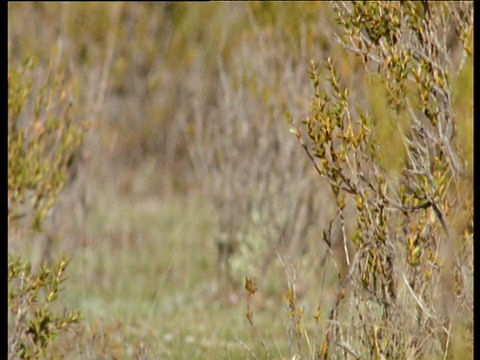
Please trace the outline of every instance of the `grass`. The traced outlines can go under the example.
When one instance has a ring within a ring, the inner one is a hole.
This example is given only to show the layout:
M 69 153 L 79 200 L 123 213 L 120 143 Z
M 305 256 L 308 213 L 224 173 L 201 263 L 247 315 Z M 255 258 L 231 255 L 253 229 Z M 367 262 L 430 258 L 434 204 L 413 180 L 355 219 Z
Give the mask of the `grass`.
M 83 321 L 72 336 L 58 339 L 52 354 L 73 359 L 106 357 L 119 359 L 142 358 L 202 359 L 207 358 L 247 358 L 250 351 L 258 355 L 264 352 L 246 318 L 246 298 L 242 285 L 225 287 L 217 273 L 216 250 L 212 235 L 212 215 L 205 202 L 195 195 L 186 197 L 179 195 L 142 197 L 131 194 L 123 196 L 111 190 L 109 194 L 98 191 L 95 204 L 81 228 L 71 228 L 57 250 L 67 251 L 72 260 L 67 271 L 68 280 L 57 305 L 81 310 Z M 265 282 L 265 291 L 261 290 L 252 300 L 255 322 L 270 349 L 277 349 L 278 355 L 287 353 L 285 334 L 284 288 L 274 278 Z M 66 212 L 61 217 L 71 216 Z M 26 252 L 36 251 L 33 247 Z
M 138 170 L 131 180 L 135 190 L 127 193 L 122 191 L 122 173 L 103 184 L 97 179 L 88 183 L 89 189 L 95 189 L 90 210 L 86 216 L 73 216 L 80 211 L 74 204 L 77 198 L 65 190 L 55 213 L 54 231 L 56 239 L 52 249 L 52 259 L 61 253 L 72 259 L 66 271 L 67 280 L 55 306 L 60 313 L 63 308 L 81 310 L 82 320 L 72 333 L 58 338 L 54 343 L 49 354 L 55 359 L 209 359 L 214 358 L 229 359 L 266 358 L 266 352 L 259 340 L 263 341 L 271 356 L 276 359 L 289 358 L 290 348 L 286 333 L 289 323 L 287 314 L 288 304 L 286 299 L 287 285 L 285 270 L 277 259 L 262 279 L 256 279 L 259 290 L 250 300 L 255 331 L 246 319 L 247 297 L 242 283 L 228 284 L 219 276 L 212 210 L 206 201 L 194 190 L 187 194 L 172 193 L 162 194 L 145 187 L 155 183 L 155 171 Z M 30 259 L 40 259 L 42 250 L 41 241 L 28 236 L 9 238 L 12 251 L 17 251 Z M 307 316 L 315 313 L 318 289 L 308 294 L 302 301 Z M 304 263 L 304 273 L 313 276 L 310 264 Z
M 192 166 L 199 157 L 189 154 L 196 142 L 182 128 L 204 118 L 198 128 L 221 120 L 234 118 L 253 122 L 259 129 L 266 120 L 287 126 L 282 114 L 288 109 L 298 118 L 309 99 L 308 64 L 310 59 L 331 56 L 338 61 L 341 76 L 353 90 L 352 96 L 361 103 L 372 102 L 372 116 L 380 119 L 377 131 L 390 165 L 399 156 L 392 127 L 380 122 L 390 118 L 386 105 L 373 83 L 366 89 L 353 86 L 362 82 L 359 64 L 334 46 L 334 17 L 329 5 L 313 3 L 285 7 L 275 4 L 253 3 L 234 11 L 222 4 L 201 8 L 197 5 L 144 4 L 136 6 L 99 4 L 85 5 L 9 4 L 9 62 L 20 62 L 26 54 L 33 54 L 46 64 L 56 52 L 62 68 L 69 69 L 75 97 L 75 119 L 91 119 L 92 127 L 87 137 L 84 179 L 90 192 L 90 211 L 83 217 L 76 193 L 64 193 L 51 230 L 55 238 L 52 251 L 65 254 L 72 260 L 66 272 L 69 277 L 58 300 L 58 308 L 81 309 L 83 320 L 72 333 L 58 338 L 49 356 L 58 359 L 232 359 L 258 358 L 292 359 L 296 353 L 312 359 L 310 348 L 318 349 L 328 326 L 328 317 L 339 287 L 339 275 L 346 276 L 346 268 L 335 269 L 332 260 L 344 261 L 342 244 L 328 256 L 321 232 L 326 229 L 335 209 L 327 185 L 318 193 L 321 218 L 312 228 L 308 252 L 293 263 L 290 259 L 274 256 L 271 267 L 255 276 L 244 271 L 255 260 L 243 257 L 237 284 L 227 284 L 218 272 L 212 199 L 199 196 L 201 185 L 210 186 L 208 177 L 192 179 Z M 453 93 L 454 106 L 459 115 L 459 144 L 467 160 L 466 188 L 470 195 L 473 152 L 472 125 L 473 62 L 467 65 L 458 76 L 451 74 L 457 91 Z M 9 247 L 28 259 L 38 259 L 42 250 L 41 236 L 17 236 L 9 231 Z M 459 321 L 452 324 L 451 358 L 469 358 L 469 329 Z M 345 337 L 354 339 L 349 346 L 366 349 L 363 335 L 376 325 L 366 316 L 361 324 L 341 323 Z M 225 151 L 239 152 L 249 161 L 257 156 L 257 146 L 245 146 L 225 137 Z M 247 295 L 242 282 L 243 276 L 253 276 L 259 290 L 248 299 L 253 315 L 254 330 L 247 320 Z M 286 297 L 288 286 L 294 284 L 298 290 L 293 310 L 303 311 L 298 328 Z M 338 323 L 358 312 L 351 301 L 342 304 Z M 218 181 L 225 173 L 218 163 L 208 175 Z M 355 213 L 346 211 L 347 232 L 349 239 Z M 397 333 L 408 340 L 417 338 L 404 326 Z M 205 136 L 205 154 L 209 156 L 216 148 Z M 219 75 L 226 76 L 232 88 L 219 86 Z M 225 188 L 240 180 L 226 173 Z M 469 242 L 465 247 L 466 262 L 471 258 Z M 260 166 L 262 175 L 264 163 L 252 161 L 251 167 Z M 320 302 L 321 321 L 314 320 Z M 257 67 L 250 67 L 252 57 L 258 58 Z M 54 21 L 56 26 L 45 28 L 42 24 Z M 407 291 L 401 298 L 413 302 Z M 410 320 L 410 309 L 408 313 L 399 321 Z M 290 333 L 291 329 L 302 331 L 301 335 Z M 206 26 L 199 20 L 211 18 Z M 31 27 L 22 26 L 28 18 Z M 276 159 L 289 152 L 275 154 Z M 464 224 L 459 214 L 459 228 Z M 162 192 L 163 183 L 170 189 Z M 364 314 L 375 314 L 370 308 Z
M 136 190 L 126 193 L 121 191 L 122 173 L 114 180 L 102 185 L 96 180 L 88 184 L 89 188 L 95 189 L 90 211 L 81 221 L 71 216 L 76 210 L 63 201 L 70 196 L 66 190 L 59 204 L 69 211 L 57 210 L 58 239 L 52 252 L 66 254 L 71 260 L 66 273 L 68 279 L 56 305 L 60 311 L 63 307 L 80 310 L 83 319 L 71 335 L 58 337 L 51 350 L 52 358 L 87 359 L 236 359 L 256 358 L 291 359 L 290 353 L 296 349 L 295 337 L 287 334 L 292 325 L 288 317 L 287 278 L 294 279 L 298 291 L 297 308 L 304 307 L 302 322 L 312 346 L 322 340 L 324 323 L 317 324 L 313 318 L 317 310 L 318 302 L 322 298 L 322 318 L 325 319 L 334 295 L 332 284 L 336 283 L 335 271 L 326 274 L 326 286 L 322 282 L 323 270 L 319 273 L 310 257 L 292 267 L 287 263 L 284 267 L 278 257 L 261 279 L 254 279 L 259 289 L 249 300 L 253 315 L 254 330 L 247 320 L 247 294 L 242 284 L 226 284 L 218 273 L 216 245 L 214 239 L 213 213 L 207 202 L 195 191 L 185 194 L 174 193 L 162 194 L 145 187 L 155 183 L 155 171 L 138 170 L 131 180 Z M 38 258 L 35 254 L 41 247 L 25 241 L 21 253 L 30 258 Z M 302 336 L 303 353 L 309 347 Z

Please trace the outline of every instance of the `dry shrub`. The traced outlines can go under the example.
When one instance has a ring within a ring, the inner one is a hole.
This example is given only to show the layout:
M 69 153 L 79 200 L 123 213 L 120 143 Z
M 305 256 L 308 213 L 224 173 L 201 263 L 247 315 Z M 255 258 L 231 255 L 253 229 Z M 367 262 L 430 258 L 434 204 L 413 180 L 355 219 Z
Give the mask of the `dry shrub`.
M 219 265 L 230 279 L 240 283 L 243 276 L 262 276 L 278 255 L 288 255 L 296 262 L 309 251 L 311 225 L 323 226 L 321 214 L 329 211 L 326 198 L 322 198 L 321 186 L 293 137 L 289 133 L 288 124 L 282 121 L 288 104 L 293 104 L 289 111 L 298 115 L 307 111 L 301 101 L 307 94 L 304 60 L 292 57 L 296 53 L 307 53 L 307 28 L 301 28 L 303 36 L 295 41 L 286 41 L 281 24 L 276 28 L 260 29 L 253 14 L 249 13 L 253 31 L 244 32 L 235 57 L 228 64 L 218 55 L 216 66 L 218 81 L 211 84 L 211 79 L 203 77 L 201 64 L 190 70 L 183 96 L 192 104 L 177 115 L 189 144 L 188 150 L 196 177 L 207 199 L 213 203 L 217 227 L 216 239 L 218 247 Z
M 316 62 L 312 61 L 310 74 L 314 87 L 314 96 L 310 103 L 310 115 L 302 120 L 303 125 L 297 128 L 296 135 L 320 176 L 328 180 L 341 219 L 347 203 L 354 203 L 356 208 L 356 226 L 354 235 L 344 234 L 344 242 L 355 246 L 353 257 L 346 251 L 349 272 L 339 281 L 337 296 L 326 320 L 323 342 L 315 350 L 317 358 L 422 358 L 472 355 L 471 344 L 463 344 L 460 350 L 452 345 L 453 339 L 472 336 L 473 322 L 473 252 L 472 175 L 462 158 L 461 144 L 455 142 L 457 123 L 471 120 L 457 117 L 452 101 L 451 79 L 472 56 L 469 43 L 473 28 L 473 3 L 403 3 L 359 2 L 351 5 L 336 2 L 337 21 L 345 33 L 336 38 L 342 46 L 362 58 L 366 73 L 375 73 L 383 87 L 387 106 L 381 119 L 369 107 L 353 106 L 349 94 L 360 89 L 344 86 L 332 60 L 327 58 L 327 84 L 321 80 Z M 382 145 L 381 129 L 388 119 L 394 124 L 394 133 L 403 147 L 388 153 L 401 157 L 396 168 L 381 150 L 393 144 Z

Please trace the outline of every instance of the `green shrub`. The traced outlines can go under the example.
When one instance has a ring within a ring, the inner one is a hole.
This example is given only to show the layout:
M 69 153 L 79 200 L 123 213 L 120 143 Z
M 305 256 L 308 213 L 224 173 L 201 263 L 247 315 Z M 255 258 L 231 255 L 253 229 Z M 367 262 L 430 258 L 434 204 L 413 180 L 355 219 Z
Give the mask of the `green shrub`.
M 461 144 L 455 143 L 457 123 L 472 120 L 458 118 L 452 100 L 451 80 L 472 57 L 468 44 L 473 30 L 473 5 L 468 3 L 419 3 L 406 1 L 401 3 L 385 2 L 370 2 L 336 3 L 337 20 L 344 32 L 339 39 L 342 46 L 362 58 L 366 74 L 374 74 L 383 87 L 386 108 L 378 119 L 370 99 L 365 95 L 362 103 L 352 106 L 349 87 L 343 85 L 333 60 L 329 57 L 326 63 L 327 73 L 323 82 L 316 62 L 312 61 L 310 76 L 314 86 L 314 95 L 310 103 L 310 114 L 301 121 L 303 125 L 292 129 L 320 176 L 328 181 L 338 209 L 337 215 L 343 225 L 346 208 L 354 204 L 356 215 L 356 224 L 353 234 L 347 234 L 342 224 L 342 235 L 349 272 L 340 281 L 337 295 L 328 317 L 323 340 L 315 351 L 317 358 L 346 357 L 361 358 L 414 358 L 434 356 L 453 356 L 451 342 L 458 334 L 452 334 L 452 324 L 463 318 L 463 327 L 456 327 L 454 331 L 471 335 L 473 324 L 473 290 L 470 283 L 473 270 L 473 250 L 472 175 L 462 158 Z M 401 147 L 387 153 L 383 150 L 393 145 L 381 130 L 393 123 L 393 133 Z M 400 169 L 392 169 L 393 160 L 385 154 L 399 156 Z M 325 232 L 322 239 L 331 247 L 331 233 Z M 461 353 L 473 354 L 466 344 Z
M 73 120 L 71 83 L 66 81 L 62 72 L 51 62 L 46 71 L 30 56 L 19 67 L 9 62 L 8 73 L 8 223 L 17 228 L 41 232 L 43 222 L 68 178 L 67 174 L 72 165 L 82 138 L 82 127 Z M 58 334 L 67 330 L 79 320 L 79 313 L 66 310 L 57 315 L 52 307 L 58 298 L 60 286 L 65 280 L 64 272 L 70 260 L 62 259 L 33 271 L 31 263 L 16 254 L 8 253 L 8 307 L 9 311 L 8 326 L 9 358 L 27 359 L 48 357 L 48 348 Z M 24 223 L 15 220 L 27 216 L 28 222 Z
M 36 231 L 40 231 L 42 222 L 48 211 L 54 204 L 60 191 L 68 180 L 68 169 L 73 165 L 77 151 L 82 140 L 82 128 L 73 119 L 73 109 L 71 83 L 66 82 L 61 71 L 50 63 L 46 72 L 41 72 L 42 68 L 35 64 L 35 60 L 30 57 L 26 59 L 22 65 L 17 67 L 9 63 L 8 77 L 8 221 L 27 215 L 27 210 L 32 210 L 31 227 Z
M 58 334 L 68 330 L 73 324 L 78 323 L 80 316 L 79 312 L 73 312 L 65 309 L 61 314 L 57 314 L 53 311 L 52 307 L 61 289 L 60 285 L 66 280 L 64 273 L 68 264 L 68 260 L 60 259 L 50 266 L 43 265 L 39 270 L 32 272 L 30 261 L 22 260 L 18 255 L 9 255 L 8 262 L 8 281 L 9 335 L 8 340 L 9 346 L 8 353 L 10 358 L 28 359 L 46 357 L 48 348 Z

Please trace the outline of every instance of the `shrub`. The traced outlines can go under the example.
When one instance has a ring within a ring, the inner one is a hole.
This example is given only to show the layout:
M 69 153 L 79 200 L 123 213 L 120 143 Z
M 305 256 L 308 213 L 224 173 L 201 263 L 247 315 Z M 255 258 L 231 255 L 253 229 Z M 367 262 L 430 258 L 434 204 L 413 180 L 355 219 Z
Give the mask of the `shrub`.
M 309 231 L 312 224 L 320 218 L 319 196 L 308 196 L 304 189 L 320 188 L 315 177 L 304 176 L 311 170 L 295 140 L 289 136 L 286 125 L 277 121 L 286 112 L 288 99 L 297 100 L 308 95 L 303 62 L 294 60 L 291 53 L 306 45 L 314 30 L 307 28 L 303 29 L 299 39 L 292 40 L 288 36 L 290 29 L 288 19 L 293 20 L 300 17 L 298 13 L 290 13 L 286 7 L 271 12 L 282 19 L 275 27 L 262 23 L 258 12 L 244 7 L 252 23 L 241 34 L 241 44 L 230 62 L 219 55 L 214 70 L 216 81 L 206 78 L 200 61 L 186 76 L 190 79 L 182 89 L 183 97 L 192 100 L 191 105 L 179 111 L 178 118 L 184 129 L 185 137 L 189 142 L 188 150 L 196 177 L 207 199 L 212 203 L 217 227 L 215 237 L 217 242 L 220 267 L 234 283 L 239 284 L 244 275 L 253 276 L 263 276 L 275 262 L 277 253 L 286 254 L 297 260 L 307 251 Z M 307 107 L 300 103 L 289 110 L 293 113 L 305 113 Z M 303 14 L 313 14 L 318 6 L 308 7 L 302 5 Z
M 73 120 L 71 83 L 67 82 L 62 72 L 51 61 L 45 73 L 33 58 L 29 57 L 19 67 L 9 62 L 8 75 L 8 223 L 18 229 L 24 229 L 42 232 L 42 224 L 48 212 L 54 205 L 58 195 L 68 179 L 67 174 L 73 163 L 82 139 L 83 127 Z M 8 308 L 9 312 L 8 325 L 9 358 L 17 358 L 28 359 L 48 356 L 48 347 L 59 333 L 69 330 L 71 326 L 79 321 L 79 313 L 66 310 L 60 314 L 56 314 L 52 308 L 65 279 L 64 273 L 69 261 L 63 258 L 50 265 L 44 264 L 39 270 L 32 270 L 31 262 L 16 254 L 8 253 Z M 26 216 L 28 222 L 24 223 L 15 220 Z
M 368 79 L 374 79 L 383 86 L 387 107 L 382 114 L 371 110 L 375 106 L 366 95 L 355 108 L 351 104 L 349 87 L 344 87 L 331 57 L 326 60 L 326 84 L 322 81 L 317 63 L 312 60 L 310 76 L 314 87 L 314 95 L 310 102 L 310 114 L 293 130 L 319 175 L 328 181 L 338 209 L 337 216 L 343 221 L 345 209 L 351 204 L 355 206 L 356 227 L 352 234 L 342 232 L 348 272 L 340 281 L 337 294 L 325 324 L 324 339 L 315 351 L 317 358 L 358 358 L 367 356 L 374 358 L 420 358 L 432 356 L 452 356 L 452 341 L 465 335 L 472 336 L 473 322 L 473 250 L 472 177 L 462 159 L 462 152 L 455 140 L 457 123 L 473 119 L 458 119 L 452 99 L 451 80 L 472 56 L 473 3 L 423 3 L 405 1 L 400 3 L 384 2 L 355 2 L 351 5 L 336 2 L 337 21 L 345 33 L 337 39 L 344 47 L 362 59 Z M 395 169 L 383 150 L 393 143 L 382 144 L 386 139 L 379 130 L 393 123 L 393 135 L 400 140 L 401 148 L 386 153 L 400 157 L 399 169 Z M 331 247 L 331 233 L 324 231 L 323 240 Z M 461 349 L 463 355 L 472 353 L 468 344 Z M 354 249 L 353 254 L 348 250 L 352 244 Z
M 60 259 L 50 266 L 42 266 L 37 272 L 32 272 L 30 261 L 22 260 L 18 255 L 9 255 L 8 262 L 8 280 L 9 290 L 8 294 L 9 322 L 8 353 L 10 358 L 28 359 L 45 357 L 49 346 L 59 333 L 69 330 L 71 326 L 79 321 L 81 314 L 65 309 L 62 314 L 57 314 L 51 309 L 61 290 L 60 286 L 66 279 L 64 273 L 68 264 L 68 260 Z
M 36 231 L 40 231 L 42 222 L 48 211 L 54 204 L 60 191 L 68 179 L 68 169 L 73 165 L 78 148 L 82 140 L 82 128 L 73 120 L 72 84 L 65 81 L 62 73 L 50 63 L 45 75 L 30 56 L 19 68 L 9 64 L 8 79 L 8 221 L 27 216 L 27 210 L 32 210 L 30 226 Z

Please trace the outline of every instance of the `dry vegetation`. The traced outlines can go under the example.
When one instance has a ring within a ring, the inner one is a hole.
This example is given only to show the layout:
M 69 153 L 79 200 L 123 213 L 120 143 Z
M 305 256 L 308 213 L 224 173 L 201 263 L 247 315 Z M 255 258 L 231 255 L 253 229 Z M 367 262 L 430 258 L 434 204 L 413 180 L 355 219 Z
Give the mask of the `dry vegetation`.
M 8 7 L 9 155 L 8 183 L 9 257 L 9 358 L 127 359 L 192 358 L 464 359 L 473 357 L 473 2 L 429 3 L 400 2 L 330 3 L 110 3 L 10 3 Z

